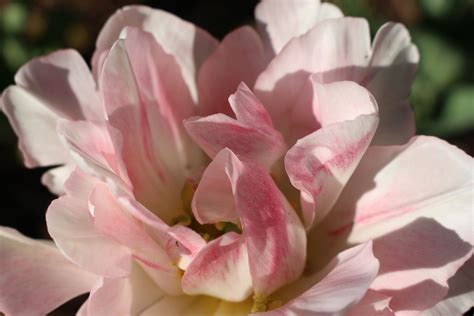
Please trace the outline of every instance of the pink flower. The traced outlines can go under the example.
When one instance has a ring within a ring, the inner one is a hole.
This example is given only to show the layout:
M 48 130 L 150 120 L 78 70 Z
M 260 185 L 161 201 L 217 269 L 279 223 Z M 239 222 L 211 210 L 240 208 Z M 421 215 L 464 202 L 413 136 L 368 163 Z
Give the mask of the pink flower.
M 91 292 L 78 315 L 346 315 L 456 315 L 468 309 L 473 303 L 472 248 L 473 159 L 455 147 L 433 137 L 414 136 L 414 117 L 407 100 L 419 57 L 406 29 L 401 24 L 385 23 L 371 42 L 367 21 L 357 18 L 345 18 L 336 6 L 315 1 L 263 0 L 255 10 L 260 32 L 246 26 L 229 33 L 220 43 L 206 32 L 163 11 L 137 6 L 123 8 L 110 18 L 99 35 L 91 71 L 75 51 L 65 50 L 32 60 L 17 72 L 16 82 L 2 94 L 2 107 L 19 137 L 19 142 L 27 167 L 58 166 L 45 174 L 44 183 L 60 196 L 50 206 L 45 217 L 55 245 L 30 239 L 9 228 L 0 229 L 0 310 L 7 315 L 44 315 L 79 294 Z

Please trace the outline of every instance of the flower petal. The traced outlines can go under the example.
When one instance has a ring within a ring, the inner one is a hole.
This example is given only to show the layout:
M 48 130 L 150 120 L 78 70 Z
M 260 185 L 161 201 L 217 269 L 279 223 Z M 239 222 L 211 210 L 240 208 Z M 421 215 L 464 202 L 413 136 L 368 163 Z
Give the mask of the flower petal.
M 65 258 L 49 242 L 32 240 L 11 229 L 3 227 L 0 231 L 0 264 L 2 271 L 0 278 L 0 311 L 8 315 L 42 315 L 48 313 L 72 298 L 89 291 L 97 280 L 97 276 L 80 269 Z
M 256 315 L 274 316 L 289 315 L 299 315 L 303 316 L 310 315 L 342 315 L 348 308 L 360 301 L 376 276 L 379 266 L 378 260 L 374 256 L 371 242 L 366 243 L 341 252 L 320 274 L 311 277 L 321 280 L 303 293 L 280 308 Z
M 75 167 L 73 163 L 67 163 L 66 165 L 59 167 L 54 168 L 44 173 L 41 179 L 42 184 L 46 186 L 53 194 L 60 195 L 64 194 L 64 185 L 66 181 L 70 176 Z
M 407 100 L 419 57 L 416 47 L 412 44 L 407 30 L 399 24 L 386 24 L 379 31 L 371 47 L 368 23 L 364 19 L 348 18 L 326 20 L 318 24 L 306 34 L 292 40 L 288 44 L 259 77 L 255 85 L 255 93 L 267 107 L 274 123 L 280 131 L 285 131 L 291 122 L 286 119 L 291 112 L 306 113 L 292 107 L 298 99 L 309 75 L 315 73 L 314 78 L 321 83 L 327 83 L 346 80 L 356 81 L 374 94 L 380 108 L 381 126 L 377 132 L 375 143 L 380 144 L 404 144 L 414 133 L 414 116 Z
M 71 49 L 57 51 L 45 56 L 33 59 L 19 69 L 15 76 L 15 83 L 34 95 L 49 109 L 59 117 L 71 120 L 105 120 L 104 111 L 99 96 L 94 79 L 86 63 L 78 52 Z
M 304 268 L 306 253 L 306 235 L 303 227 L 296 213 L 274 183 L 267 171 L 257 164 L 249 161 L 240 160 L 230 150 L 226 149 L 228 157 L 228 164 L 225 169 L 231 183 L 237 211 L 239 215 L 243 233 L 248 251 L 250 270 L 255 294 L 265 296 L 270 294 L 282 286 L 297 279 L 301 274 Z
M 301 204 L 306 227 L 311 228 L 313 224 L 321 221 L 332 208 L 347 182 L 356 168 L 360 160 L 368 147 L 377 127 L 378 117 L 374 115 L 362 115 L 352 120 L 330 124 L 298 141 L 288 152 L 285 157 L 285 167 L 292 185 L 301 191 Z
M 91 212 L 93 216 L 94 225 L 98 231 L 131 249 L 134 257 L 148 274 L 154 279 L 158 286 L 168 293 L 176 295 L 181 293 L 179 281 L 179 273 L 177 268 L 172 262 L 165 250 L 157 243 L 147 231 L 144 224 L 135 218 L 125 209 L 119 203 L 106 186 L 102 184 L 98 184 L 93 191 L 89 202 L 92 208 Z
M 19 147 L 23 155 L 24 162 L 27 167 L 31 167 L 57 165 L 65 163 L 69 160 L 68 154 L 61 143 L 56 133 L 56 125 L 58 116 L 54 112 L 49 109 L 34 96 L 24 89 L 17 86 L 11 86 L 4 91 L 2 95 L 2 110 L 8 118 L 15 132 L 19 138 Z
M 186 270 L 182 280 L 183 291 L 189 295 L 195 295 L 200 294 L 220 298 L 226 301 L 233 301 L 237 302 L 242 301 L 249 297 L 253 291 L 252 284 L 252 280 L 249 269 L 249 265 L 247 249 L 242 235 L 230 232 L 210 242 L 207 246 L 203 248 L 191 263 Z
M 348 316 L 358 316 L 362 315 L 367 316 L 393 316 L 395 315 L 389 305 L 391 298 L 385 295 L 372 290 L 368 290 L 364 297 L 362 298 L 360 302 L 351 308 L 348 312 Z
M 304 34 L 320 21 L 330 18 L 343 17 L 342 12 L 334 5 L 325 3 L 321 4 L 319 0 L 266 0 L 260 2 L 255 9 L 255 16 L 260 25 L 261 32 L 268 45 L 267 49 L 270 50 L 271 56 L 278 54 L 281 50 L 292 38 Z
M 474 257 L 471 257 L 456 274 L 455 276 L 451 278 L 448 282 L 449 289 L 448 294 L 443 300 L 422 314 L 423 316 L 454 315 L 460 315 L 466 313 L 474 304 Z
M 236 89 L 238 85 L 242 82 L 251 87 L 253 86 L 258 75 L 262 71 L 266 65 L 266 61 L 264 56 L 263 45 L 259 36 L 250 26 L 244 26 L 233 31 L 224 38 L 217 48 L 207 59 L 203 64 L 199 72 L 198 81 L 200 115 L 206 116 L 217 113 L 230 114 L 230 108 L 228 105 L 228 98 Z
M 80 316 L 95 316 L 111 314 L 118 315 L 137 315 L 151 306 L 158 300 L 162 299 L 165 294 L 155 285 L 144 271 L 136 265 L 133 265 L 132 274 L 126 278 L 102 279 L 97 282 L 90 294 L 88 299 L 81 308 L 81 313 L 77 314 Z
M 152 33 L 157 42 L 163 47 L 166 52 L 176 57 L 185 81 L 187 84 L 194 99 L 197 100 L 197 91 L 195 78 L 198 70 L 202 63 L 216 47 L 218 42 L 208 33 L 192 24 L 164 11 L 154 9 L 144 6 L 128 6 L 119 10 L 113 15 L 108 20 L 99 34 L 96 44 L 96 50 L 94 54 L 92 63 L 95 74 L 99 74 L 102 67 L 99 63 L 100 57 L 104 52 L 111 48 L 113 44 L 118 38 L 123 28 L 127 26 L 132 26 L 140 28 L 148 32 Z
M 165 73 L 173 69 L 172 65 L 174 61 L 159 48 L 152 38 L 148 37 L 142 32 L 132 29 L 127 29 L 127 36 L 125 40 L 119 40 L 112 48 L 104 64 L 101 80 L 101 85 L 107 110 L 109 114 L 109 123 L 121 133 L 123 141 L 121 148 L 121 152 L 136 198 L 149 209 L 155 212 L 168 223 L 172 223 L 174 218 L 184 213 L 182 206 L 180 195 L 186 176 L 201 164 L 201 154 L 196 145 L 190 145 L 191 141 L 185 132 L 181 122 L 183 113 L 172 112 L 180 108 L 177 104 L 170 104 L 167 95 L 171 93 L 169 83 L 164 84 L 163 78 L 158 76 L 161 70 Z M 128 50 L 136 50 L 136 47 L 131 48 L 140 38 L 143 43 L 145 56 L 151 60 L 157 56 L 164 60 L 153 65 L 152 69 L 145 68 L 143 63 L 137 60 L 144 57 L 133 52 L 129 59 Z M 167 79 L 178 80 L 178 74 Z
M 185 127 L 190 135 L 211 158 L 224 148 L 228 148 L 241 157 L 244 158 L 257 161 L 269 169 L 281 156 L 286 148 L 283 138 L 279 132 L 274 129 L 270 118 L 267 112 L 263 106 L 247 86 L 242 82 L 238 88 L 237 92 L 228 99 L 236 116 L 236 120 L 222 114 L 217 114 L 202 118 L 193 118 L 185 121 Z
M 455 147 L 433 137 L 417 137 L 405 146 L 375 147 L 369 148 L 340 198 L 322 229 L 335 238 L 347 238 L 350 244 L 375 239 L 374 248 L 375 253 L 381 261 L 381 273 L 372 288 L 393 297 L 390 306 L 396 311 L 419 312 L 434 305 L 446 295 L 448 281 L 469 257 L 472 250 L 472 196 L 473 180 L 472 176 L 473 159 Z
M 228 161 L 228 150 L 221 150 L 214 158 L 205 170 L 194 194 L 192 202 L 192 211 L 197 221 L 202 224 L 213 224 L 221 222 L 226 222 L 239 223 L 239 216 L 237 212 L 230 182 L 225 172 Z
M 65 185 L 67 194 L 59 198 L 51 203 L 46 214 L 46 219 L 48 227 L 48 231 L 58 247 L 69 259 L 85 269 L 101 276 L 110 277 L 116 277 L 128 275 L 130 272 L 130 265 L 132 257 L 131 250 L 120 244 L 116 241 L 98 231 L 95 227 L 89 212 L 89 207 L 88 203 L 90 196 L 98 182 L 97 180 L 78 171 L 74 171 L 68 180 Z M 104 253 L 108 254 L 103 257 Z
M 337 81 L 346 80 L 357 81 L 352 75 L 352 68 L 359 66 L 366 66 L 370 52 L 370 35 L 367 21 L 363 19 L 350 18 L 328 19 L 318 24 L 309 32 L 299 37 L 292 39 L 288 44 L 257 79 L 255 86 L 255 93 L 266 107 L 272 118 L 274 123 L 278 130 L 285 131 L 288 123 L 287 119 L 290 112 L 298 110 L 291 108 L 299 96 L 309 76 L 313 73 L 318 73 L 327 71 L 347 68 L 349 70 L 341 70 L 344 75 L 339 77 Z M 302 111 L 300 115 L 309 115 Z

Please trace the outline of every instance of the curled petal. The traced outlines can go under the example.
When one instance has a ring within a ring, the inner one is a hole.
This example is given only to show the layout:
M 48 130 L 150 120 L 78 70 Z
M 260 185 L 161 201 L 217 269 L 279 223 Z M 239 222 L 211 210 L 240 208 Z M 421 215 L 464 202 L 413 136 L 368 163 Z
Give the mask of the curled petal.
M 297 215 L 286 199 L 276 186 L 267 171 L 257 164 L 239 159 L 230 150 L 226 149 L 228 157 L 228 163 L 226 167 L 226 172 L 230 180 L 237 210 L 248 251 L 250 270 L 255 294 L 265 296 L 270 294 L 280 287 L 297 279 L 303 271 L 306 255 L 306 235 L 303 227 Z
M 222 114 L 218 114 L 202 118 L 195 118 L 185 121 L 185 127 L 190 135 L 210 157 L 214 157 L 218 152 L 225 148 L 228 148 L 241 157 L 257 161 L 266 167 L 270 168 L 273 164 L 283 153 L 286 148 L 283 138 L 279 132 L 274 129 L 270 118 L 264 107 L 245 84 L 241 83 L 236 93 L 228 99 L 236 116 L 236 120 Z
M 231 232 L 226 234 L 211 242 L 207 246 L 203 248 L 191 263 L 186 270 L 182 280 L 183 291 L 187 294 L 192 295 L 200 294 L 213 296 L 228 301 L 242 301 L 249 297 L 253 290 L 252 285 L 252 280 L 249 269 L 249 265 L 247 249 L 244 240 L 240 235 Z
M 374 115 L 362 115 L 353 120 L 336 123 L 326 126 L 298 141 L 288 152 L 285 158 L 285 167 L 291 182 L 301 193 L 302 209 L 306 227 L 310 228 L 315 222 L 320 222 L 327 214 L 335 203 L 345 185 L 351 176 L 369 145 L 377 127 L 378 117 Z
M 30 315 L 47 314 L 69 300 L 79 295 L 90 291 L 98 277 L 81 269 L 63 257 L 57 249 L 48 242 L 32 240 L 9 228 L 0 228 L 0 266 L 2 270 L 0 278 L 0 311 L 8 315 Z

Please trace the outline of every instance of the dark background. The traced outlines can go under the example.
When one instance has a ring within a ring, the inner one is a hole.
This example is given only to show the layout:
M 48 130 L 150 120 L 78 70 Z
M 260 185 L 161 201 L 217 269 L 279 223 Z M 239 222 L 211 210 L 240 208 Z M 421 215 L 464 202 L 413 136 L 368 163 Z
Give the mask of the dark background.
M 413 88 L 411 100 L 416 112 L 418 133 L 434 135 L 444 138 L 473 155 L 474 151 L 474 43 L 473 39 L 474 23 L 474 0 L 335 0 L 346 15 L 361 16 L 368 18 L 373 34 L 380 25 L 389 20 L 402 22 L 407 25 L 421 53 L 421 60 L 418 75 Z M 204 28 L 219 39 L 239 25 L 253 23 L 253 10 L 258 1 L 252 0 L 231 1 L 213 0 L 202 1 L 166 0 L 159 1 L 93 0 L 62 0 L 10 1 L 0 0 L 0 91 L 12 83 L 17 68 L 34 56 L 42 55 L 59 48 L 70 47 L 76 48 L 86 59 L 90 60 L 98 32 L 108 17 L 118 8 L 126 4 L 137 3 L 145 4 L 171 12 Z M 16 147 L 16 138 L 5 117 L 0 114 L 0 178 L 4 184 L 0 194 L 1 204 L 0 225 L 11 226 L 34 238 L 48 238 L 44 218 L 45 211 L 53 197 L 39 182 L 44 169 L 29 170 L 24 167 Z

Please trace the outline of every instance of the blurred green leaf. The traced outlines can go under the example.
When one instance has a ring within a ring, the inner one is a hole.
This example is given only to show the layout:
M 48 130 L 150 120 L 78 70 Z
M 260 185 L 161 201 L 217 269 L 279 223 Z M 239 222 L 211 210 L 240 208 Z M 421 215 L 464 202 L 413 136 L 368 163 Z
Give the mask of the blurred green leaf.
M 8 67 L 13 71 L 17 69 L 28 60 L 28 55 L 26 49 L 20 41 L 15 38 L 6 38 L 3 43 L 2 51 L 5 62 Z
M 24 5 L 20 3 L 16 3 L 12 3 L 6 4 L 1 14 L 2 16 L 2 27 L 6 33 L 15 34 L 23 30 L 26 21 L 27 15 L 27 11 Z
M 451 136 L 455 134 L 460 134 L 474 129 L 474 85 L 466 85 L 455 88 L 449 95 L 444 107 L 439 121 L 433 123 L 430 132 L 436 135 L 445 136 Z

